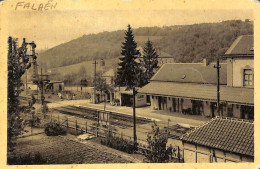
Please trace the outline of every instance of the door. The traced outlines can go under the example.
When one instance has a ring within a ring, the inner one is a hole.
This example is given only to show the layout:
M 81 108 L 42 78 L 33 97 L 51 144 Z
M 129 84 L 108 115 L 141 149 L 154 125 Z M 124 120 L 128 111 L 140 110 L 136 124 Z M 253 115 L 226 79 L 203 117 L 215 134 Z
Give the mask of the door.
M 194 100 L 192 100 L 192 110 L 193 112 L 192 113 L 196 115 L 201 115 L 202 111 L 201 113 L 202 109 L 202 105 L 203 107 L 202 101 Z
M 215 102 L 211 102 L 210 104 L 211 112 L 211 116 L 214 117 L 216 116 L 216 113 L 217 107 Z
M 63 85 L 59 84 L 59 91 L 62 91 L 62 86 Z
M 172 98 L 172 103 L 173 111 L 176 112 L 176 99 L 174 98 Z
M 241 117 L 242 119 L 246 119 L 253 120 L 254 118 L 254 106 L 251 106 L 241 105 Z
M 150 105 L 151 103 L 150 99 L 150 95 L 146 95 L 146 99 L 148 104 Z
M 161 96 L 158 96 L 158 102 L 159 110 L 161 110 L 161 104 L 162 100 Z

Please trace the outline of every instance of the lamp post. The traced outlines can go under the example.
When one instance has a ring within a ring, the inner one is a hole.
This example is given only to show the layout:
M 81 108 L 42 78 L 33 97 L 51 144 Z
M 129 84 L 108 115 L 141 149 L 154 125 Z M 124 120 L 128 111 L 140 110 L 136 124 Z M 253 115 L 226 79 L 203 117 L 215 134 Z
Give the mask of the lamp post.
M 94 101 L 93 101 L 95 105 L 96 103 L 96 65 L 99 63 L 95 60 L 93 64 L 94 64 L 94 98 L 93 96 Z M 105 66 L 105 62 L 102 58 L 100 61 L 100 65 L 103 66 Z

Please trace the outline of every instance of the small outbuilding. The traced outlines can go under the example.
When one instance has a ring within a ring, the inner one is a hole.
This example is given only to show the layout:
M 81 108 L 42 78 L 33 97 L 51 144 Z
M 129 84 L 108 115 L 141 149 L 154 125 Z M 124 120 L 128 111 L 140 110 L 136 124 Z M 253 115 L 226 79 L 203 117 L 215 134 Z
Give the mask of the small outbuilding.
M 120 101 L 120 106 L 124 106 L 131 107 L 133 106 L 133 90 L 131 90 L 133 89 L 129 90 L 128 91 L 126 87 L 117 87 L 116 90 L 115 94 L 116 98 Z M 138 88 L 136 88 L 137 92 L 137 94 L 135 96 L 135 106 L 138 107 L 142 107 L 147 105 L 146 95 L 141 93 L 138 93 Z
M 254 162 L 254 124 L 252 121 L 229 118 L 219 117 L 215 117 L 210 121 L 203 125 L 187 133 L 181 137 L 182 142 L 183 146 L 183 157 L 185 163 L 214 163 L 237 162 Z
M 46 89 L 47 91 L 58 92 L 64 91 L 64 82 L 62 81 L 50 81 L 46 83 Z

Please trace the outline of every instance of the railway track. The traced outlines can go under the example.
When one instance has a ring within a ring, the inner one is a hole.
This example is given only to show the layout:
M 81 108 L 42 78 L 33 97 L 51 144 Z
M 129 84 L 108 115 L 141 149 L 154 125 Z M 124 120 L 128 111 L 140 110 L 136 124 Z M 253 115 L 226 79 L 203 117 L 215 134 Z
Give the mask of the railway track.
M 72 106 L 65 106 L 67 107 L 54 108 L 52 109 L 60 113 L 74 116 L 82 118 L 85 118 L 90 120 L 97 121 L 98 119 L 98 110 L 92 109 L 88 109 L 80 108 Z M 129 121 L 129 116 L 128 118 L 128 122 L 127 119 L 119 118 L 115 118 L 114 119 L 115 115 L 111 116 L 110 114 L 109 121 L 111 125 L 119 127 L 123 129 L 130 127 L 133 127 L 132 121 L 130 119 Z
M 55 108 L 52 109 L 60 113 L 78 117 L 83 118 L 85 118 L 93 121 L 97 121 L 98 117 L 98 112 L 100 112 L 100 110 L 90 108 L 71 106 L 67 106 L 63 107 Z M 116 126 L 123 129 L 131 127 L 133 127 L 133 123 L 132 116 L 118 113 L 112 112 L 110 112 L 110 115 L 109 120 L 111 125 Z M 169 138 L 179 140 L 181 136 L 191 129 L 186 128 L 176 125 L 169 127 L 170 135 L 169 133 Z M 145 124 L 150 123 L 153 121 L 148 119 L 140 117 L 137 117 L 136 121 L 138 126 L 138 124 Z

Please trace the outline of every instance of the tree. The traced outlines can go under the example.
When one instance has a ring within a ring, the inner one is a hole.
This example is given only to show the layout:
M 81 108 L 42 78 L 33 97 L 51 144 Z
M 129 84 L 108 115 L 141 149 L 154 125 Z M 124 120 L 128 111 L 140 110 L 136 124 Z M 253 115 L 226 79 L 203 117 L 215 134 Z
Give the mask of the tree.
M 24 125 L 24 120 L 20 117 L 21 107 L 19 106 L 19 102 L 18 98 L 21 91 L 20 88 L 22 85 L 21 76 L 25 73 L 26 69 L 30 68 L 31 64 L 29 62 L 29 56 L 26 54 L 27 50 L 27 45 L 25 42 L 25 38 L 21 47 L 17 49 L 17 42 L 11 37 L 9 37 L 8 40 L 8 125 L 7 138 L 8 136 L 7 143 L 8 151 L 14 151 L 16 138 L 22 132 Z M 33 42 L 32 45 L 35 45 L 34 47 L 37 47 Z
M 143 65 L 145 73 L 145 83 L 144 85 L 148 83 L 148 81 L 154 75 L 154 71 L 157 67 L 158 69 L 158 54 L 157 54 L 155 49 L 152 44 L 152 43 L 148 38 L 148 40 L 143 48 Z
M 101 92 L 101 95 L 103 95 L 102 92 L 105 92 L 109 90 L 108 87 L 107 83 L 106 85 L 106 80 L 103 78 L 102 78 L 101 74 L 98 74 L 96 77 L 96 90 Z
M 125 33 L 125 42 L 121 43 L 123 44 L 121 54 L 124 56 L 119 58 L 121 62 L 117 65 L 119 65 L 119 67 L 117 71 L 117 77 L 116 81 L 117 85 L 122 86 L 127 86 L 128 89 L 133 89 L 134 86 L 136 86 L 138 80 L 137 73 L 139 69 L 138 63 L 136 61 L 137 58 L 140 54 L 139 50 L 136 49 L 137 45 L 137 43 L 135 42 L 133 33 L 130 25 L 128 25 L 128 29 Z
M 168 160 L 169 155 L 166 147 L 168 140 L 168 133 L 167 128 L 164 128 L 162 131 L 159 127 L 155 122 L 154 125 L 152 127 L 152 132 L 147 135 L 147 140 L 150 150 L 151 150 L 146 156 L 148 159 L 149 160 L 154 163 L 161 163 L 166 161 L 167 160 Z
M 85 67 L 82 65 L 79 70 L 79 72 L 78 72 L 80 77 L 86 78 L 86 74 L 87 74 Z
M 137 45 L 137 43 L 135 42 L 133 33 L 130 25 L 128 25 L 128 29 L 125 33 L 125 42 L 121 43 L 123 44 L 121 53 L 124 57 L 119 58 L 121 62 L 119 63 L 119 67 L 117 71 L 117 79 L 116 81 L 119 86 L 126 86 L 128 90 L 129 89 L 133 89 L 133 121 L 134 125 L 133 129 L 134 143 L 134 147 L 135 151 L 137 147 L 136 124 L 135 105 L 135 97 L 136 93 L 135 86 L 137 86 L 138 80 L 138 73 L 140 70 L 139 65 L 136 61 L 137 58 L 140 54 L 139 50 L 136 49 Z

